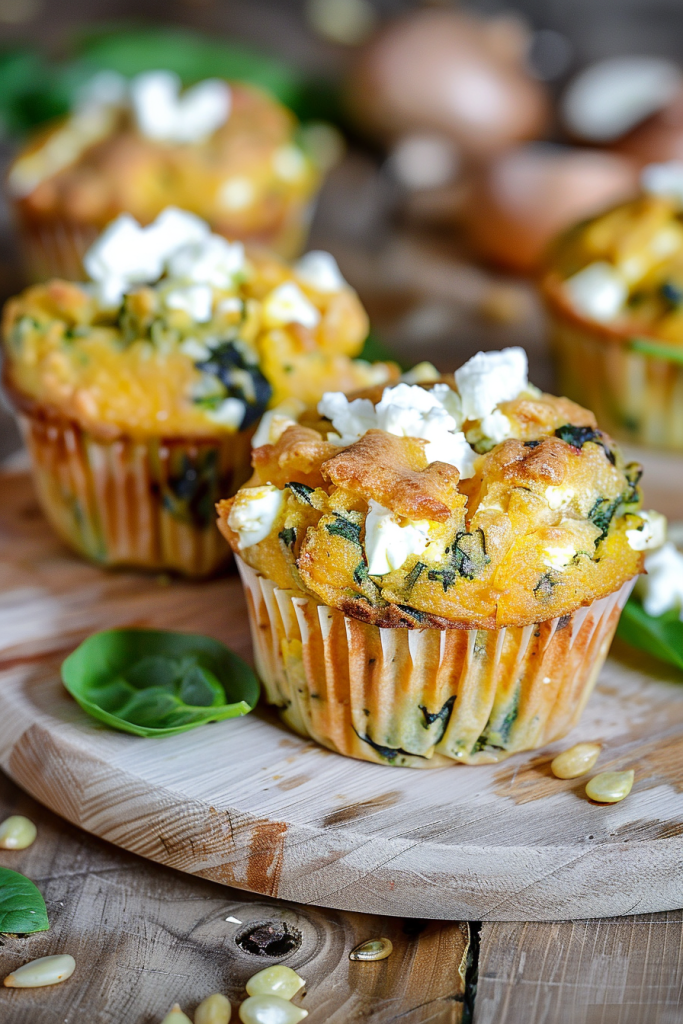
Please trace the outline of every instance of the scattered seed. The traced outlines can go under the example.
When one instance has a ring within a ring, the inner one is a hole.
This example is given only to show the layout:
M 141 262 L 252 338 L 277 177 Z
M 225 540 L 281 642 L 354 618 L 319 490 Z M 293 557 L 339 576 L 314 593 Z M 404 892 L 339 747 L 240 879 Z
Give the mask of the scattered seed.
M 0 849 L 15 850 L 21 850 L 30 846 L 35 840 L 37 833 L 36 825 L 25 816 L 13 815 L 3 821 L 0 825 Z
M 227 922 L 237 924 L 242 924 L 242 921 L 233 916 L 229 916 L 224 920 Z
M 5 978 L 3 983 L 5 987 L 24 988 L 42 987 L 57 984 L 66 980 L 73 974 L 76 966 L 74 958 L 66 953 L 38 958 L 21 966 Z
M 164 1018 L 161 1024 L 193 1024 L 187 1016 L 181 1009 L 179 1004 L 176 1003 Z
M 231 1005 L 229 1000 L 221 993 L 216 993 L 207 997 L 200 1003 L 195 1012 L 194 1019 L 194 1024 L 228 1024 L 231 1017 Z
M 349 959 L 353 961 L 379 961 L 385 959 L 391 954 L 393 947 L 391 940 L 384 938 L 380 938 L 367 941 L 356 946 L 349 955 Z
M 284 965 L 274 965 L 261 970 L 250 978 L 246 985 L 246 990 L 249 996 L 274 995 L 286 1000 L 291 1000 L 296 993 L 304 986 L 305 982 L 295 971 Z
M 573 779 L 587 773 L 595 764 L 601 751 L 601 745 L 594 743 L 579 743 L 557 755 L 551 762 L 551 770 L 558 779 Z
M 287 1000 L 271 995 L 258 995 L 247 998 L 241 1005 L 239 1011 L 239 1017 L 243 1024 L 297 1024 L 308 1015 L 308 1011 L 292 1004 Z
M 618 772 L 603 772 L 591 779 L 586 786 L 586 793 L 589 798 L 599 803 L 615 803 L 621 801 L 630 793 L 634 780 L 634 770 Z

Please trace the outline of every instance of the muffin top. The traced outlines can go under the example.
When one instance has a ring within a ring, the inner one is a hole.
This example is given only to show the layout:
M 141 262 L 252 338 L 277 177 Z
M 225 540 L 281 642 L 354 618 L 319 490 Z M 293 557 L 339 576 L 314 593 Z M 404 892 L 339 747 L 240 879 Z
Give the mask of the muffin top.
M 262 423 L 253 456 L 254 475 L 233 498 L 219 503 L 219 527 L 241 558 L 280 588 L 305 592 L 353 617 L 382 626 L 488 628 L 522 626 L 563 615 L 611 593 L 642 570 L 643 550 L 662 539 L 663 521 L 656 513 L 640 513 L 639 465 L 625 463 L 613 440 L 598 429 L 593 414 L 566 399 L 544 394 L 527 382 L 526 355 L 521 348 L 479 354 L 449 377 L 416 385 L 411 379 L 387 388 L 377 387 L 353 399 L 338 393 L 325 394 L 316 409 L 305 412 L 296 423 L 274 412 Z
M 250 428 L 268 406 L 290 398 L 313 404 L 328 389 L 352 390 L 397 378 L 397 369 L 388 364 L 370 364 L 352 357 L 360 351 L 368 330 L 367 317 L 357 295 L 343 279 L 331 254 L 311 251 L 292 267 L 273 256 L 211 234 L 207 224 L 191 214 L 170 207 L 148 228 L 141 228 L 129 215 L 121 215 L 104 233 L 84 258 L 91 281 L 79 284 L 58 280 L 32 287 L 8 302 L 4 310 L 5 382 L 19 404 L 70 418 L 99 436 L 215 436 Z
M 590 321 L 608 335 L 651 337 L 674 343 L 683 343 L 683 164 L 674 163 L 646 166 L 642 176 L 642 193 L 637 197 L 575 227 L 560 239 L 551 256 L 545 287 L 555 305 L 559 304 L 570 317 Z
M 313 162 L 295 140 L 296 119 L 282 104 L 252 86 L 213 79 L 201 82 L 180 94 L 180 80 L 170 71 L 156 71 L 139 75 L 130 82 L 113 72 L 102 72 L 93 79 L 71 116 L 38 135 L 15 161 L 7 181 L 24 217 L 42 222 L 51 218 L 105 227 L 119 212 L 128 212 L 147 225 L 168 205 L 177 205 L 209 220 L 220 233 L 233 237 L 266 235 L 283 220 L 293 196 L 306 200 L 319 185 L 319 173 Z

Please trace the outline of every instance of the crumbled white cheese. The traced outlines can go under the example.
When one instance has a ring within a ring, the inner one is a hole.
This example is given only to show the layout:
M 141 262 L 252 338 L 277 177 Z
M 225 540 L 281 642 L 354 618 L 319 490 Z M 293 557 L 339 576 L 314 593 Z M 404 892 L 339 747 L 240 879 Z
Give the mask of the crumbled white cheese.
M 101 286 L 101 295 L 108 297 L 110 305 L 116 305 L 130 285 L 156 282 L 161 277 L 167 260 L 176 251 L 184 245 L 198 241 L 210 234 L 209 226 L 198 217 L 173 207 L 167 207 L 150 226 L 143 229 L 131 215 L 123 213 L 109 225 L 86 253 L 83 260 L 85 269 L 90 278 Z
M 104 107 L 121 108 L 127 105 L 129 97 L 129 84 L 127 79 L 122 75 L 112 70 L 103 70 L 96 73 L 76 90 L 75 97 L 75 107 L 76 111 L 90 110 Z
M 579 313 L 598 322 L 609 322 L 619 314 L 628 296 L 628 288 L 623 276 L 614 266 L 604 261 L 598 261 L 591 264 L 564 282 L 564 288 L 573 308 Z
M 368 572 L 372 575 L 383 575 L 402 566 L 409 556 L 422 554 L 429 542 L 429 522 L 425 520 L 417 521 L 401 518 L 370 498 L 368 514 L 365 525 L 365 549 L 368 565 Z
M 221 402 L 217 407 L 205 410 L 207 417 L 216 423 L 237 430 L 241 426 L 246 408 L 246 403 L 241 399 L 234 397 L 228 397 Z
M 645 167 L 641 174 L 641 185 L 644 192 L 655 195 L 661 195 L 674 199 L 683 204 L 683 162 L 673 160 L 668 162 L 650 164 Z
M 228 517 L 228 525 L 239 535 L 238 548 L 243 549 L 263 541 L 270 533 L 279 515 L 284 499 L 284 492 L 273 485 L 268 484 L 260 486 L 239 489 Z
M 379 429 L 395 435 L 422 438 L 428 441 L 425 452 L 428 462 L 442 461 L 457 467 L 462 478 L 472 477 L 475 454 L 458 428 L 460 424 L 448 410 L 449 402 L 456 413 L 459 409 L 458 398 L 448 386 L 437 384 L 430 392 L 419 386 L 402 383 L 386 389 L 376 407 L 367 399 L 357 399 L 351 402 L 341 393 L 325 393 L 317 408 L 322 415 L 331 420 L 336 433 L 328 435 L 328 440 L 344 446 L 352 444 L 370 429 Z
M 464 417 L 468 420 L 476 420 L 488 416 L 499 403 L 516 398 L 527 387 L 528 363 L 525 351 L 518 347 L 511 347 L 501 351 L 479 352 L 455 372 L 455 379 L 462 403 Z
M 239 297 L 231 296 L 220 301 L 217 308 L 217 312 L 226 314 L 235 313 L 241 314 L 243 310 L 243 302 Z
M 435 366 L 427 360 L 419 363 L 401 375 L 401 381 L 408 384 L 423 384 L 438 381 L 441 375 Z
M 651 616 L 659 616 L 672 609 L 678 609 L 683 622 L 683 556 L 671 542 L 666 542 L 661 548 L 646 557 L 645 564 L 647 575 L 640 578 L 637 585 L 637 590 L 642 599 L 644 610 Z
M 288 281 L 278 286 L 264 299 L 262 308 L 263 322 L 268 327 L 283 326 L 292 323 L 297 323 L 311 329 L 315 328 L 320 320 L 320 313 L 294 282 Z
M 294 268 L 295 274 L 302 283 L 315 290 L 322 293 L 334 293 L 346 287 L 346 282 L 341 273 L 335 259 L 330 253 L 319 250 L 314 250 L 308 252 L 295 263 Z
M 262 418 L 252 440 L 252 448 L 256 448 L 266 444 L 276 444 L 282 435 L 288 427 L 296 424 L 297 418 L 305 408 L 305 403 L 295 398 L 289 398 L 273 409 L 267 411 Z
M 512 432 L 512 425 L 510 419 L 503 414 L 500 410 L 497 409 L 481 419 L 480 425 L 480 429 L 483 439 L 497 444 L 509 438 Z
M 652 550 L 662 546 L 666 542 L 667 518 L 653 510 L 638 512 L 643 521 L 642 527 L 626 530 L 626 536 L 630 547 L 634 550 L 639 551 Z
M 286 182 L 295 182 L 301 179 L 306 172 L 307 162 L 302 150 L 291 144 L 277 148 L 272 157 L 272 165 L 276 175 Z
M 576 548 L 573 544 L 569 543 L 564 545 L 547 545 L 543 551 L 543 563 L 551 569 L 561 570 L 571 563 L 577 552 Z
M 568 505 L 574 496 L 575 492 L 574 488 L 567 486 L 551 486 L 546 487 L 545 494 L 546 500 L 551 510 L 555 511 Z
M 200 142 L 209 137 L 228 120 L 231 109 L 231 91 L 227 83 L 219 79 L 207 79 L 189 88 L 181 96 L 181 82 L 179 77 L 171 71 L 151 71 L 140 74 L 133 79 L 130 86 L 130 100 L 139 131 L 149 139 L 163 142 L 185 144 Z
M 218 194 L 219 203 L 226 209 L 234 211 L 246 209 L 254 203 L 256 196 L 255 188 L 250 179 L 242 176 L 236 176 L 225 180 L 220 187 Z
M 220 236 L 213 234 L 198 241 L 185 245 L 172 254 L 168 261 L 168 275 L 197 283 L 205 283 L 217 288 L 226 289 L 232 287 L 236 277 L 244 271 L 245 265 L 244 245 L 240 242 L 229 242 Z
M 211 353 L 209 347 L 203 342 L 196 338 L 190 337 L 181 342 L 179 347 L 181 352 L 195 361 L 199 361 L 208 359 Z
M 198 323 L 205 323 L 211 320 L 212 314 L 213 290 L 209 285 L 191 285 L 171 289 L 164 296 L 165 305 L 170 309 L 183 311 L 189 314 L 192 319 Z

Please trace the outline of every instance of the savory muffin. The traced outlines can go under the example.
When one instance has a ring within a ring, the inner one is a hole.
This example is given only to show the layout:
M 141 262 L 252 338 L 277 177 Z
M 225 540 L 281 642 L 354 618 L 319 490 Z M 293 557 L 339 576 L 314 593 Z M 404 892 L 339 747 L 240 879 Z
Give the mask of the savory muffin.
M 683 416 L 680 409 L 683 392 L 683 163 L 645 167 L 642 177 L 642 192 L 638 197 L 575 227 L 555 244 L 543 282 L 543 291 L 551 317 L 553 341 L 561 387 L 569 396 L 594 410 L 604 426 L 616 435 L 634 441 L 683 451 Z
M 146 229 L 125 214 L 111 225 L 85 256 L 90 281 L 82 284 L 58 280 L 34 286 L 8 302 L 4 312 L 5 384 L 23 419 L 33 457 L 39 495 L 57 531 L 78 550 L 103 563 L 175 568 L 194 575 L 209 572 L 229 553 L 213 525 L 213 504 L 221 495 L 233 493 L 248 475 L 250 438 L 267 405 L 296 399 L 300 404 L 314 402 L 330 387 L 349 390 L 391 378 L 392 367 L 355 359 L 367 333 L 367 317 L 354 291 L 346 284 L 330 254 L 312 251 L 291 267 L 273 255 L 249 250 L 211 233 L 207 223 L 188 213 L 169 207 Z
M 24 242 L 30 274 L 38 281 L 57 276 L 81 279 L 83 253 L 105 226 L 124 211 L 146 226 L 168 205 L 178 206 L 202 217 L 222 236 L 266 245 L 287 258 L 296 255 L 304 244 L 313 197 L 320 184 L 320 172 L 296 139 L 296 120 L 291 112 L 270 96 L 249 85 L 209 79 L 181 92 L 180 80 L 169 70 L 141 74 L 130 81 L 112 72 L 101 72 L 93 78 L 70 117 L 38 134 L 20 154 L 9 171 L 8 186 Z
M 279 421 L 268 442 L 253 452 L 254 475 L 233 498 L 219 503 L 219 526 L 235 551 L 248 595 L 257 663 L 269 697 L 295 729 L 346 755 L 397 765 L 430 766 L 448 759 L 472 763 L 495 760 L 558 739 L 576 722 L 607 651 L 621 608 L 642 565 L 643 552 L 662 530 L 656 514 L 640 512 L 639 466 L 625 463 L 610 437 L 598 429 L 593 414 L 566 399 L 543 394 L 527 382 L 525 353 L 519 348 L 478 354 L 451 377 L 430 384 L 377 387 L 354 399 L 332 392 L 294 422 Z

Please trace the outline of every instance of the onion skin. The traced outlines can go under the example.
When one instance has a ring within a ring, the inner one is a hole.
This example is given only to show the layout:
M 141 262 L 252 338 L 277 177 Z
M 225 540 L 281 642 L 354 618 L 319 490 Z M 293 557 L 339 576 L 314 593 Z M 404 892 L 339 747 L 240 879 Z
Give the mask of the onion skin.
M 450 136 L 466 157 L 479 158 L 490 155 L 515 142 L 541 136 L 549 120 L 549 101 L 544 87 L 527 73 L 522 62 L 529 39 L 522 25 L 508 17 L 486 19 L 444 10 L 419 10 L 388 24 L 360 53 L 348 79 L 345 91 L 346 106 L 358 125 L 369 134 L 388 142 L 410 133 L 429 131 Z
M 519 147 L 495 158 L 473 182 L 468 202 L 462 204 L 462 219 L 472 245 L 485 259 L 503 268 L 522 273 L 534 272 L 540 265 L 548 245 L 556 235 L 573 224 L 637 193 L 637 170 L 632 161 L 618 155 L 594 150 L 532 145 Z
M 665 107 L 624 136 L 612 147 L 613 152 L 626 156 L 636 161 L 639 166 L 673 160 L 683 160 L 683 89 L 677 96 Z

